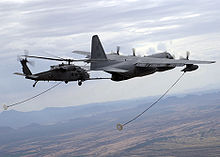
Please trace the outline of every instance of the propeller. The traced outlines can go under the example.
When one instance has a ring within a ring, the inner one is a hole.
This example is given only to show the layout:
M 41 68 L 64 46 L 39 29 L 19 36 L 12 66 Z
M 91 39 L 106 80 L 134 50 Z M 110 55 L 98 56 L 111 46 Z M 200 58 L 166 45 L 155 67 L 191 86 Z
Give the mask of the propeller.
M 184 57 L 180 56 L 180 59 L 185 60 L 189 60 L 190 52 L 188 51 L 186 51 L 186 57 Z
M 120 47 L 120 46 L 117 46 L 116 48 L 117 50 L 116 52 L 119 56 L 120 54 L 119 55 Z
M 189 60 L 189 58 L 190 52 L 188 51 L 186 51 L 186 59 Z
M 136 56 L 135 50 L 136 52 L 135 48 L 132 48 L 133 56 Z

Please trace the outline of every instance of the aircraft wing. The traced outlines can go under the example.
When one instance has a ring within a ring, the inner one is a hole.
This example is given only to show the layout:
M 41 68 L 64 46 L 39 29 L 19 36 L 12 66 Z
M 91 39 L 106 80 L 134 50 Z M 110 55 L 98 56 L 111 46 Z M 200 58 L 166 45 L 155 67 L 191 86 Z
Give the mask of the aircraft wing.
M 168 67 L 172 67 L 188 65 L 193 64 L 208 64 L 215 63 L 215 61 L 208 61 L 192 60 L 182 59 L 178 60 L 174 59 L 155 58 L 146 58 L 148 59 L 143 59 L 137 60 L 136 65 L 135 63 L 136 67 L 164 67 L 164 66 Z
M 122 69 L 109 66 L 108 67 L 104 67 L 103 70 L 110 73 L 116 72 L 114 73 L 125 73 L 129 71 L 127 70 Z

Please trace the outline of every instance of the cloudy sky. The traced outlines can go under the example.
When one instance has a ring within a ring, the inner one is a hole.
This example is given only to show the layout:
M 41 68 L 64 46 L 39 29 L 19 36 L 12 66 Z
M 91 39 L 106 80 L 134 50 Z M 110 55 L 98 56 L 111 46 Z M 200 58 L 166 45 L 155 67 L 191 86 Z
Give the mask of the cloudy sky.
M 33 81 L 26 80 L 22 77 L 13 75 L 13 72 L 21 72 L 21 67 L 17 59 L 17 55 L 22 54 L 24 50 L 28 50 L 29 54 L 40 55 L 47 55 L 48 52 L 61 57 L 79 57 L 71 53 L 72 50 L 79 50 L 90 51 L 90 44 L 92 35 L 98 34 L 102 42 L 106 52 L 115 51 L 117 45 L 121 45 L 121 53 L 128 56 L 132 53 L 131 49 L 136 48 L 137 54 L 142 55 L 152 54 L 157 52 L 168 51 L 177 57 L 184 56 L 186 51 L 191 51 L 190 59 L 209 60 L 216 60 L 218 63 L 211 65 L 202 65 L 197 71 L 187 74 L 173 90 L 170 94 L 194 92 L 198 93 L 202 91 L 216 89 L 220 89 L 220 15 L 220 1 L 214 0 L 196 0 L 192 1 L 170 0 L 98 0 L 91 1 L 87 0 L 76 1 L 70 0 L 0 0 L 0 98 L 0 103 L 9 105 L 11 103 L 22 100 L 40 92 L 54 84 L 43 82 L 37 84 L 36 88 L 32 87 Z M 78 105 L 96 102 L 101 102 L 150 96 L 160 95 L 179 77 L 181 68 L 177 68 L 174 70 L 156 74 L 149 76 L 129 80 L 118 83 L 108 80 L 84 82 L 83 87 L 78 87 L 76 82 L 61 85 L 52 91 L 28 103 L 12 108 L 21 111 L 39 110 L 51 106 L 65 106 Z M 35 60 L 35 67 L 30 67 L 33 73 L 49 69 L 49 65 L 58 64 L 55 62 L 43 61 Z M 107 76 L 103 72 L 97 73 L 92 72 L 92 75 Z

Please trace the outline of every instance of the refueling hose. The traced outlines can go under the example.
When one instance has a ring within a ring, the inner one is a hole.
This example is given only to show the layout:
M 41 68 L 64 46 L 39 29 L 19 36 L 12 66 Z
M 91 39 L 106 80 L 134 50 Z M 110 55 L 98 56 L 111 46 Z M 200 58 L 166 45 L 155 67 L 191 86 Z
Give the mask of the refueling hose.
M 116 127 L 119 131 L 123 130 L 123 127 L 135 120 L 145 113 L 147 111 L 156 104 L 170 91 L 180 80 L 184 75 L 185 73 L 186 72 L 182 73 L 180 77 L 171 85 L 173 86 L 171 86 L 167 89 L 163 95 L 162 95 L 154 102 L 147 108 L 142 112 L 130 120 L 122 124 L 118 123 L 116 126 Z
M 51 90 L 61 84 L 63 82 L 58 82 L 58 83 L 47 89 L 40 93 L 36 95 L 21 101 L 8 105 L 3 104 L 5 105 L 3 105 L 4 110 L 6 110 L 10 107 L 25 103 L 26 102 L 30 101 L 39 96 Z

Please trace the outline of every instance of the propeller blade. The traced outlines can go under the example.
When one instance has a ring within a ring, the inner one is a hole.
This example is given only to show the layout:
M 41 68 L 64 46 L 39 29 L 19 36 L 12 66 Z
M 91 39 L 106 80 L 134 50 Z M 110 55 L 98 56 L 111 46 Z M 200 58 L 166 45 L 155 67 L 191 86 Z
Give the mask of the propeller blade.
M 184 57 L 180 56 L 180 59 L 183 60 L 189 60 L 190 52 L 188 51 L 186 51 L 186 57 Z
M 120 46 L 117 46 L 117 52 L 116 52 L 119 56 Z
M 190 52 L 188 50 L 186 53 L 186 59 L 189 60 L 189 58 Z
M 136 52 L 135 48 L 132 48 L 133 56 L 136 56 L 135 50 Z

